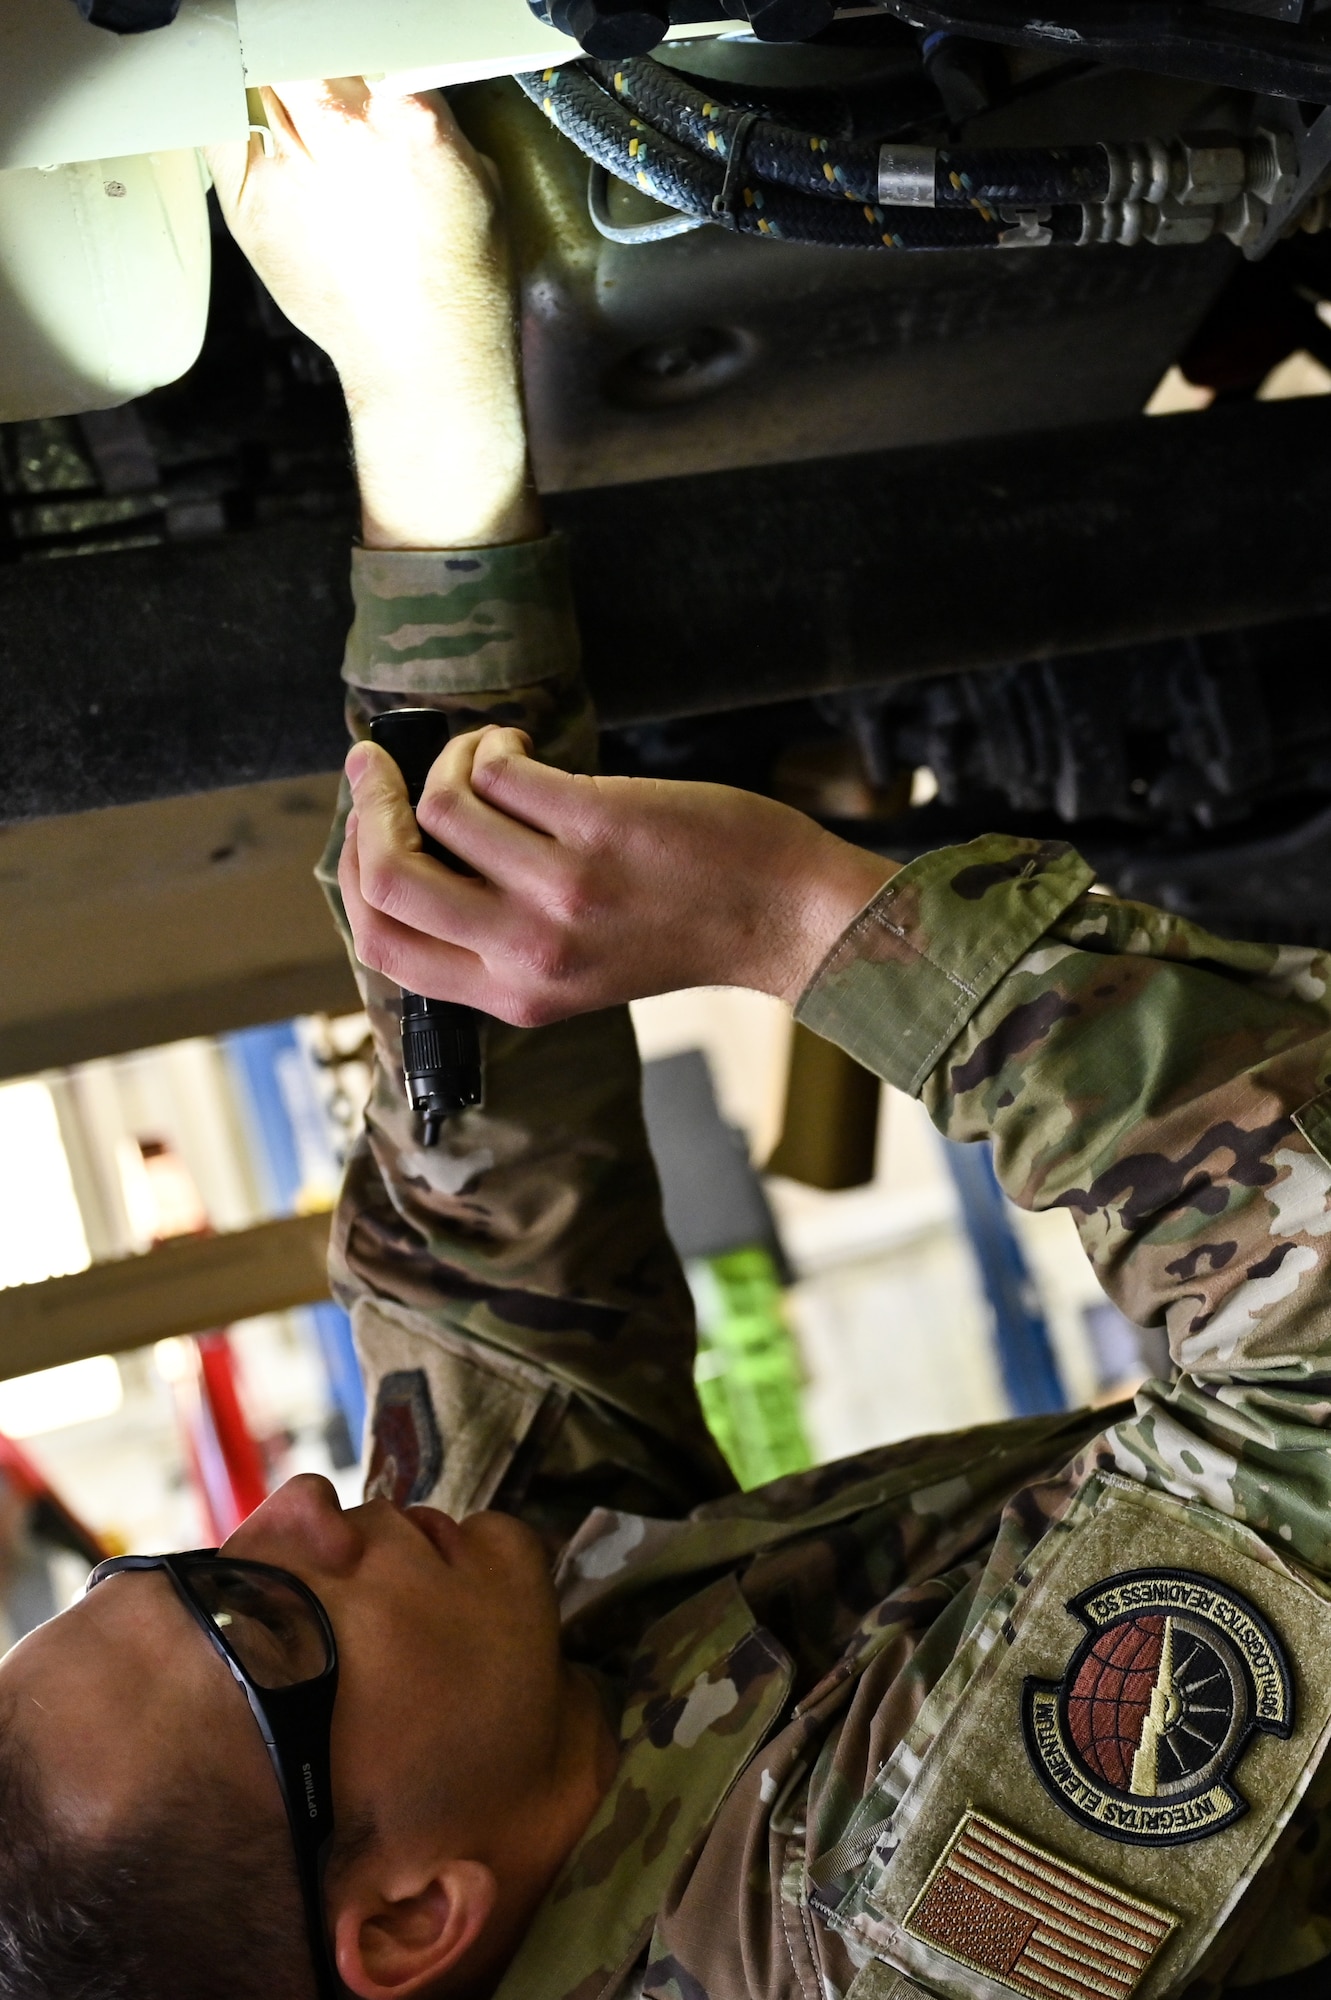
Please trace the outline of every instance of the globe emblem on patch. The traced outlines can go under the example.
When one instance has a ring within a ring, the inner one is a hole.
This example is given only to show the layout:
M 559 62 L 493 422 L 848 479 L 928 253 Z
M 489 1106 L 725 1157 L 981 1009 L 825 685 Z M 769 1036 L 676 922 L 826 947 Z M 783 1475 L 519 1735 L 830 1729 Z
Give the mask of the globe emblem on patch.
M 1169 1796 L 1189 1787 L 1208 1766 L 1217 1766 L 1246 1717 L 1241 1663 L 1230 1645 L 1187 1614 L 1157 1612 L 1128 1617 L 1094 1636 L 1067 1692 L 1065 1705 L 1072 1739 L 1084 1763 L 1110 1787 L 1141 1796 Z
M 1145 1568 L 1112 1576 L 1070 1600 L 1066 1608 L 1087 1630 L 1058 1681 L 1027 1678 L 1022 1697 L 1024 1738 L 1035 1771 L 1063 1811 L 1108 1838 L 1141 1845 L 1178 1845 L 1216 1833 L 1248 1809 L 1231 1777 L 1257 1731 L 1288 1738 L 1293 1726 L 1293 1692 L 1284 1649 L 1266 1618 L 1232 1587 L 1198 1572 Z

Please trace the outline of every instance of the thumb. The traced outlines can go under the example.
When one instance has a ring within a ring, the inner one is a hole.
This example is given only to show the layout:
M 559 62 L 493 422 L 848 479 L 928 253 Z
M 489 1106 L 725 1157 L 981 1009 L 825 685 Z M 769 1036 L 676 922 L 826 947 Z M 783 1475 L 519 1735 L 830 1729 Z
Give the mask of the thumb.
M 406 786 L 396 762 L 382 747 L 367 738 L 352 746 L 345 761 L 345 770 L 351 787 L 356 815 L 364 833 L 400 847 L 420 848 L 420 832 L 416 817 L 408 801 Z

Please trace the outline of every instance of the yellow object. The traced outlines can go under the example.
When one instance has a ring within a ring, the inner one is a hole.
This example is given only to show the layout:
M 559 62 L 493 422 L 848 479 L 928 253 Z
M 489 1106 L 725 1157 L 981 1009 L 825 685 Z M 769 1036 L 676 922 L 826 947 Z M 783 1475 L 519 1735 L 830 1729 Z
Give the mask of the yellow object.
M 1178 1718 L 1179 1701 L 1173 1678 L 1173 1618 L 1165 1617 L 1161 1657 L 1138 1747 L 1134 1755 L 1130 1787 L 1134 1794 L 1155 1797 L 1158 1791 L 1158 1760 L 1160 1739 Z

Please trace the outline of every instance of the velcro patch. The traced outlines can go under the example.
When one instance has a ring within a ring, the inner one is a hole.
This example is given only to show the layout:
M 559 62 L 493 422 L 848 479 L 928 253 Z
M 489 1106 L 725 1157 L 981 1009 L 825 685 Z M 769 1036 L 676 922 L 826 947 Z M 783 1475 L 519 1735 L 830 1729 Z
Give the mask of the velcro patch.
M 975 1995 L 975 1955 L 959 1939 L 938 1943 L 955 1880 L 929 1905 L 926 1896 L 967 1812 L 1013 1834 L 1052 1867 L 1171 1919 L 1138 1975 L 1140 2000 L 1179 1990 L 1256 1874 L 1331 1742 L 1331 1603 L 1239 1523 L 1098 1473 L 1020 1580 L 993 1602 L 921 1714 L 919 1757 L 858 1879 L 835 1909 L 839 1926 L 949 2000 Z M 991 1906 L 972 1884 L 972 1911 L 1020 1956 L 1025 1946 L 1008 1895 Z M 1132 1989 L 1108 1979 L 1097 1989 L 1088 1959 L 1082 1985 L 1038 1991 L 1119 2000 Z M 1038 1990 L 1002 1972 L 990 1975 L 1027 1994 Z
M 490 1506 L 539 1420 L 556 1423 L 568 1392 L 542 1369 L 447 1327 L 424 1312 L 388 1300 L 361 1298 L 352 1308 L 353 1333 L 372 1405 L 367 1497 L 387 1497 L 399 1508 L 425 1502 L 456 1517 Z
M 365 1486 L 366 1498 L 387 1498 L 399 1510 L 425 1500 L 439 1481 L 443 1462 L 443 1449 L 426 1375 L 421 1368 L 392 1371 L 381 1379 L 376 1396 L 372 1428 L 372 1453 Z
M 1176 1916 L 1064 1861 L 985 1816 L 967 1810 L 904 1922 L 907 1933 L 976 1971 L 995 1975 L 1032 2000 L 1128 2000 L 1177 1923 Z

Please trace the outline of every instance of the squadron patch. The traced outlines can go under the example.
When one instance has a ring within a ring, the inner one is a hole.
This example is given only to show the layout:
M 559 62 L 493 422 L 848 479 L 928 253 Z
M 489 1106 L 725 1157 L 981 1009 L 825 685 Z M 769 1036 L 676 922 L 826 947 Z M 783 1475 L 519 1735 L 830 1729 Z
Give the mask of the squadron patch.
M 1213 1835 L 1245 1813 L 1248 1804 L 1229 1779 L 1257 1731 L 1288 1739 L 1294 1722 L 1292 1683 L 1282 1644 L 1261 1614 L 1233 1588 L 1192 1570 L 1158 1568 L 1119 1573 L 1082 1592 L 1066 1605 L 1087 1631 L 1058 1682 L 1026 1677 L 1022 1699 L 1024 1736 L 1033 1768 L 1057 1804 L 1074 1819 L 1111 1840 L 1146 1846 L 1176 1845 Z
M 988 1817 L 971 1810 L 964 1815 L 905 1920 L 906 1933 L 977 1971 L 995 1975 L 1033 2000 L 1128 2000 L 1178 1922 L 1175 1915 L 1069 1864 Z
M 424 1500 L 437 1484 L 442 1470 L 443 1449 L 426 1375 L 421 1369 L 391 1371 L 381 1379 L 376 1397 L 372 1428 L 373 1448 L 365 1485 L 366 1498 L 388 1498 L 399 1510 Z

